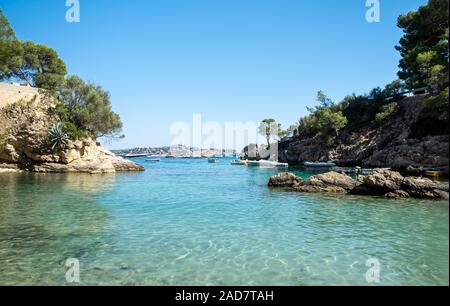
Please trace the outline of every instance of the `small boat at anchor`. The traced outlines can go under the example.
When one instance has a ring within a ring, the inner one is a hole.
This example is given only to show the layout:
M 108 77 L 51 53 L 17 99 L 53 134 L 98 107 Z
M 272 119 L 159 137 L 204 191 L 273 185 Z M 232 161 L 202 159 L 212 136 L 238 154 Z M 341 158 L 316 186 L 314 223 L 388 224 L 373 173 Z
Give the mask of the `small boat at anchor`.
M 443 171 L 442 171 L 428 170 L 430 171 L 425 171 L 425 175 L 426 177 L 435 178 L 439 178 L 444 176 L 445 175 Z
M 331 168 L 336 167 L 336 165 L 335 163 L 330 161 L 331 162 L 305 162 L 304 165 L 305 167 L 312 168 Z
M 286 163 L 280 163 L 280 162 L 264 160 L 259 160 L 261 161 L 248 161 L 247 164 L 250 167 L 273 168 L 280 167 L 286 167 L 290 166 Z
M 152 162 L 153 163 L 160 162 L 160 159 L 156 158 L 149 158 L 145 160 L 148 162 Z
M 146 154 L 137 154 L 129 153 L 127 154 L 123 157 L 130 158 L 140 158 L 145 157 L 148 155 Z
M 215 164 L 220 162 L 219 161 L 219 160 L 214 158 L 208 158 L 208 163 L 214 164 L 213 163 Z
M 231 160 L 231 165 L 247 165 L 247 162 L 242 160 L 233 160 L 232 162 Z

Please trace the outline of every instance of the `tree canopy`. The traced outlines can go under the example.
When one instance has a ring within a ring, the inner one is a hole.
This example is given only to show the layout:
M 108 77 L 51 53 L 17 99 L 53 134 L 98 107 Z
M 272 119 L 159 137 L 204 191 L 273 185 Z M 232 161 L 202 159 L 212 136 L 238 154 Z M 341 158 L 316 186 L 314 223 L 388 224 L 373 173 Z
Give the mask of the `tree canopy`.
M 281 130 L 281 125 L 277 123 L 275 119 L 269 118 L 268 119 L 264 119 L 260 124 L 259 128 L 259 132 L 261 135 L 266 137 L 266 139 L 268 147 L 270 147 L 270 139 L 275 136 L 279 136 L 279 134 Z
M 39 45 L 29 41 L 24 42 L 15 40 L 16 41 L 7 41 L 0 43 L 0 77 L 2 80 L 17 79 L 24 81 L 34 87 L 51 90 L 55 89 L 64 82 L 64 77 L 67 72 L 65 63 L 58 57 L 56 51 L 43 45 Z
M 448 99 L 449 65 L 449 0 L 429 0 L 428 4 L 419 8 L 418 10 L 399 17 L 398 26 L 404 30 L 404 35 L 397 47 L 401 54 L 399 77 L 404 80 L 409 88 L 416 88 L 426 86 L 432 89 L 432 96 L 427 99 L 425 106 L 422 110 L 412 128 L 411 137 L 423 137 L 429 135 L 436 135 L 449 134 L 449 103 Z
M 448 43 L 449 29 L 449 0 L 429 0 L 428 4 L 419 8 L 418 11 L 408 13 L 399 17 L 398 22 L 398 26 L 404 31 L 404 35 L 396 48 L 400 53 L 402 57 L 399 66 L 400 70 L 398 74 L 400 79 L 404 80 L 409 88 L 413 89 L 436 84 L 441 78 L 447 78 L 448 83 L 449 63 L 449 47 Z
M 44 45 L 39 45 L 29 41 L 24 41 L 13 40 L 11 41 L 4 41 L 0 42 L 0 80 L 18 79 L 24 81 L 30 85 L 36 87 L 49 90 L 53 90 L 63 83 L 66 72 L 66 68 L 65 64 L 58 56 L 56 51 Z
M 112 111 L 110 99 L 110 94 L 99 86 L 85 82 L 80 78 L 76 76 L 68 76 L 65 85 L 59 88 L 58 93 L 61 104 L 58 109 L 60 117 L 70 124 L 75 125 L 76 129 L 84 132 L 95 138 L 102 137 L 110 137 L 114 138 L 121 137 L 122 123 L 119 115 Z
M 8 20 L 4 15 L 1 9 L 0 10 L 0 41 L 11 40 L 15 40 L 16 38 L 15 33 L 11 26 Z
M 122 122 L 118 114 L 112 111 L 109 93 L 99 86 L 85 82 L 77 76 L 71 76 L 65 77 L 67 72 L 65 63 L 58 55 L 56 51 L 46 46 L 37 44 L 30 41 L 21 41 L 17 39 L 7 19 L 0 10 L 0 81 L 11 80 L 21 80 L 34 87 L 45 89 L 60 101 L 56 111 L 62 121 L 54 131 L 53 135 L 64 135 L 66 131 L 73 138 L 82 138 L 88 135 L 95 138 L 102 137 L 121 137 Z
M 64 82 L 64 77 L 67 73 L 65 64 L 58 56 L 57 52 L 47 46 L 36 44 L 30 41 L 22 41 L 17 39 L 13 30 L 9 22 L 0 9 L 0 81 L 13 80 L 21 80 L 32 86 L 49 90 L 53 90 Z
M 310 115 L 300 119 L 296 135 L 303 137 L 312 137 L 319 136 L 327 146 L 331 146 L 335 144 L 340 131 L 347 126 L 348 120 L 339 108 L 341 107 L 341 104 L 336 104 L 332 102 L 332 100 L 327 97 L 323 91 L 319 91 L 316 100 L 320 104 L 314 108 L 308 107 L 307 108 L 311 113 Z

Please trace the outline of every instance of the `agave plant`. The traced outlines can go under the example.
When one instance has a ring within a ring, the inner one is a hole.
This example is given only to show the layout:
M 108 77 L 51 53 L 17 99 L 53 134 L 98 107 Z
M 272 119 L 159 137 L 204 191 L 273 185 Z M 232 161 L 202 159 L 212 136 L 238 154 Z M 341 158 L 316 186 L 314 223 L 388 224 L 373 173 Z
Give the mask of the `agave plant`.
M 58 123 L 53 124 L 49 130 L 49 138 L 50 142 L 52 145 L 52 150 L 58 149 L 63 150 L 67 144 L 69 140 L 69 135 L 65 126 L 62 122 L 58 122 Z

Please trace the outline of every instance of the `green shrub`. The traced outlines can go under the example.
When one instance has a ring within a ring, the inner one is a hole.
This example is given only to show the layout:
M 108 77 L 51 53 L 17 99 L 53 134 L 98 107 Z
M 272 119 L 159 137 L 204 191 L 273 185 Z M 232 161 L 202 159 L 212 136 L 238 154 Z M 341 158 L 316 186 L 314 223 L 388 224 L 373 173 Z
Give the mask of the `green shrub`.
M 64 124 L 66 128 L 67 132 L 69 136 L 72 140 L 77 140 L 82 139 L 86 136 L 86 132 L 78 128 L 72 123 L 69 121 L 64 121 Z
M 385 120 L 389 119 L 392 115 L 396 113 L 398 109 L 398 104 L 395 102 L 382 106 L 380 112 L 376 114 L 375 118 L 375 122 L 378 124 L 380 124 L 384 122 Z
M 298 129 L 299 137 L 304 138 L 308 138 L 316 136 L 320 136 L 320 137 L 327 146 L 332 146 L 336 144 L 340 131 L 347 125 L 348 121 L 341 111 L 335 111 L 330 107 L 323 108 L 317 108 L 314 113 L 306 117 L 300 119 L 299 125 Z
M 444 135 L 449 134 L 449 88 L 447 87 L 441 92 L 437 95 L 431 97 L 427 99 L 425 106 L 422 110 L 418 117 L 417 121 L 412 125 L 411 131 L 410 138 L 422 138 L 427 136 L 431 136 Z

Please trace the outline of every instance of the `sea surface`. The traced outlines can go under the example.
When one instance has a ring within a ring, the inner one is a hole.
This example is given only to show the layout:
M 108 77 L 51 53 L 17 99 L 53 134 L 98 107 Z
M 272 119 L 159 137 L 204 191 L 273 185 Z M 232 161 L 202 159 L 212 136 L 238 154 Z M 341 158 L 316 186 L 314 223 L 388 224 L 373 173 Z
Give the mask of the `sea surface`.
M 449 203 L 417 200 L 387 200 L 383 198 L 292 193 L 268 189 L 267 184 L 269 177 L 282 170 L 231 166 L 226 158 L 218 164 L 208 164 L 206 160 L 163 160 L 158 163 L 148 163 L 143 159 L 138 159 L 146 168 L 146 172 L 102 175 L 64 174 L 0 174 L 0 285 L 75 285 L 66 280 L 68 258 L 78 259 L 80 266 L 80 285 L 449 285 Z M 312 175 L 299 169 L 289 169 L 304 177 Z

